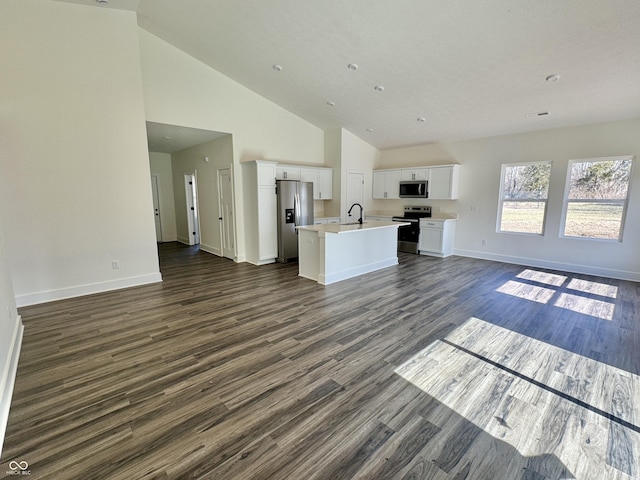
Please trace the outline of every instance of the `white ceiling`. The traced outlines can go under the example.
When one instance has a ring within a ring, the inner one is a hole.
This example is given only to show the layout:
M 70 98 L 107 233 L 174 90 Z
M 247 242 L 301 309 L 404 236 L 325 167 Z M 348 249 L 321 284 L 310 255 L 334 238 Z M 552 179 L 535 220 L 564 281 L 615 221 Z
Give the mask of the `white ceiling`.
M 193 146 L 202 144 L 219 138 L 227 134 L 223 133 L 178 126 L 150 122 L 146 122 L 148 146 L 150 152 L 171 153 L 180 151 Z
M 111 6 L 138 10 L 138 25 L 322 129 L 343 127 L 378 148 L 467 139 L 636 117 L 640 116 L 640 0 L 298 0 L 111 0 Z M 561 75 L 557 82 L 544 81 L 551 74 Z M 352 62 L 360 67 L 354 71 L 346 67 Z M 95 0 L 70 0 L 95 5 Z M 381 93 L 374 89 L 375 85 L 385 86 Z M 275 64 L 282 66 L 282 72 L 272 69 Z M 526 114 L 549 112 L 543 116 Z

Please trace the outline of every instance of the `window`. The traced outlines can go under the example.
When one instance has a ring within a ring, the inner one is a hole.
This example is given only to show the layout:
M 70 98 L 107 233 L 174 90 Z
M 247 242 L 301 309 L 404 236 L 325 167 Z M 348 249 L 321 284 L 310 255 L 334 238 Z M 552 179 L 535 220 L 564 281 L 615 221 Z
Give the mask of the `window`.
M 570 237 L 589 238 L 621 241 L 631 174 L 632 156 L 616 157 L 576 160 L 569 161 L 563 213 L 562 237 Z
M 500 201 L 498 216 L 498 232 L 506 232 L 537 234 L 543 234 L 547 203 L 551 165 L 550 161 L 524 164 L 506 164 L 502 166 Z

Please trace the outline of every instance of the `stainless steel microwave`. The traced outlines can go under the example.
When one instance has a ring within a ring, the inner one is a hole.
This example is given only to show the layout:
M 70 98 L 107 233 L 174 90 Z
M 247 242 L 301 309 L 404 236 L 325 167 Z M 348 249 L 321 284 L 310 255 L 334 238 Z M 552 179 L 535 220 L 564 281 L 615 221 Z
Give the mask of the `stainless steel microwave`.
M 427 187 L 428 182 L 425 179 L 420 181 L 401 181 L 399 185 L 399 194 L 400 198 L 428 198 L 428 194 Z

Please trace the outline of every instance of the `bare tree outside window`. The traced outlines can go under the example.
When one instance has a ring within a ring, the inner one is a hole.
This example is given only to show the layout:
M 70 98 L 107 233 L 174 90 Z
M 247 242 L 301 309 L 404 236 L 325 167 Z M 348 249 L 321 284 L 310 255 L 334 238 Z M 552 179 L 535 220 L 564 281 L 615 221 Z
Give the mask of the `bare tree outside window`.
M 543 234 L 546 212 L 551 166 L 550 162 L 522 164 L 508 164 L 502 166 L 502 177 L 500 197 L 500 206 L 498 216 L 498 231 L 516 233 Z
M 615 158 L 575 160 L 569 162 L 568 180 L 565 195 L 563 236 L 612 240 L 621 240 L 625 212 L 631 175 L 632 156 Z

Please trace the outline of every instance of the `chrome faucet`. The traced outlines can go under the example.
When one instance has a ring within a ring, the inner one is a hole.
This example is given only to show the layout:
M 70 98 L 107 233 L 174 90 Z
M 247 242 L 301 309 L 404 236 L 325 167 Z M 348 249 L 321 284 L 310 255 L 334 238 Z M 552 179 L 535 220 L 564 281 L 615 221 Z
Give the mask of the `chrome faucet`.
M 358 219 L 358 223 L 361 224 L 363 223 L 363 207 L 358 203 L 354 203 L 349 209 L 347 213 L 348 213 L 349 216 L 351 216 L 351 212 L 354 207 L 357 206 L 360 208 L 360 218 Z

